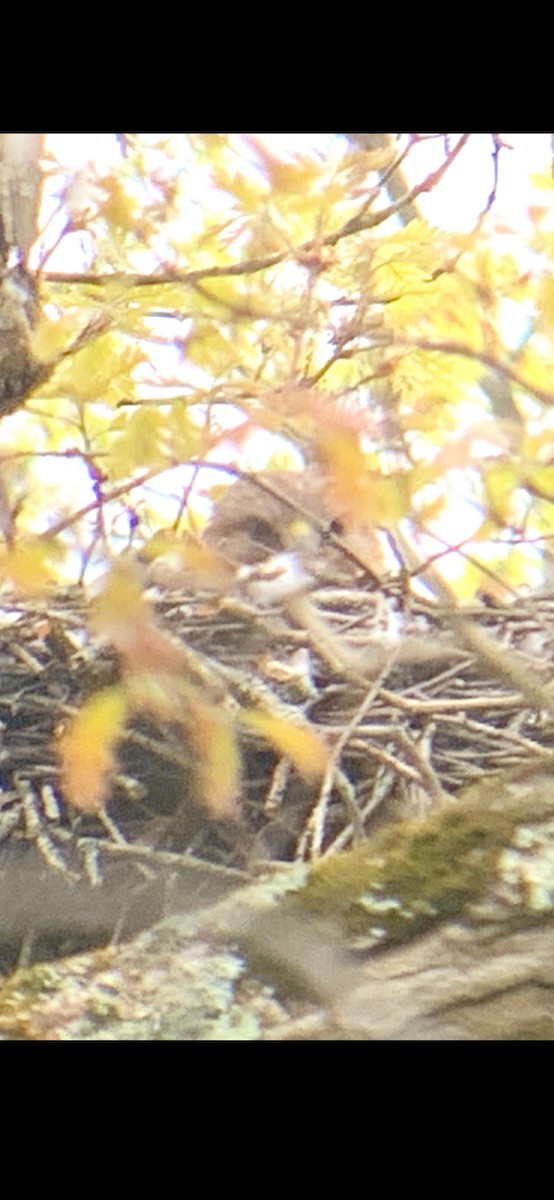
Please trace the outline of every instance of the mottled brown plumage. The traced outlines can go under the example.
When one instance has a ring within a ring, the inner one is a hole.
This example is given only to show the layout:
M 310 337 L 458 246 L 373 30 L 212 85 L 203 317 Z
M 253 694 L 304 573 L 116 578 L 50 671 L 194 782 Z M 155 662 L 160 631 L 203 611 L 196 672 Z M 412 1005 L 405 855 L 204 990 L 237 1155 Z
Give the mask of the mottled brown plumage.
M 368 574 L 362 565 L 365 561 L 371 571 L 372 564 L 368 561 L 369 544 L 362 547 L 360 538 L 355 544 L 338 530 L 345 545 L 342 550 L 336 535 L 338 525 L 324 502 L 324 479 L 310 468 L 302 472 L 278 471 L 264 472 L 257 478 L 242 478 L 230 487 L 215 507 L 212 519 L 204 534 L 204 541 L 239 564 L 257 564 L 285 551 L 296 552 L 304 566 L 319 584 L 351 585 Z

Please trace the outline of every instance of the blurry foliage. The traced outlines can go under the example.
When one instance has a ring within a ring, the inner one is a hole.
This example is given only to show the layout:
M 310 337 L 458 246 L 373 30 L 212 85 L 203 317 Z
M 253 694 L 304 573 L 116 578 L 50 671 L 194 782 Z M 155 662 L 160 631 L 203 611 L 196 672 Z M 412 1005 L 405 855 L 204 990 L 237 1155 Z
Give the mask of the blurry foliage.
M 2 421 L 0 527 L 5 544 L 0 563 L 6 587 L 34 593 L 55 580 L 91 580 L 128 549 L 139 550 L 162 530 L 197 533 L 208 510 L 204 495 L 227 479 L 225 466 L 248 470 L 299 460 L 324 473 L 327 510 L 351 532 L 407 536 L 422 564 L 432 555 L 463 599 L 539 581 L 546 560 L 542 549 L 554 535 L 554 236 L 552 180 L 539 180 L 545 203 L 533 209 L 530 244 L 495 224 L 495 201 L 484 186 L 482 213 L 472 233 L 449 233 L 418 219 L 398 228 L 384 184 L 418 144 L 414 136 L 372 152 L 342 137 L 329 138 L 327 149 L 277 154 L 257 135 L 117 135 L 121 154 L 111 167 L 91 163 L 72 176 L 47 148 L 44 229 L 37 248 L 43 312 L 33 343 L 38 358 L 51 361 L 93 321 L 99 332 L 60 364 L 23 409 Z M 179 711 L 192 707 L 199 742 L 213 736 L 225 749 L 230 775 L 237 775 L 232 725 L 214 725 L 216 709 L 193 690 L 175 700 Z M 303 732 L 286 733 L 272 714 L 254 719 L 277 746 L 292 738 L 289 753 L 307 773 L 324 769 L 321 750 Z M 467 136 L 444 139 L 438 135 L 442 165 L 409 194 L 436 189 L 455 158 L 463 164 Z M 87 719 L 110 721 L 110 705 L 136 705 L 127 670 L 124 703 L 116 693 Z M 509 404 L 500 416 L 483 382 L 488 374 L 508 391 Z M 77 266 L 72 274 L 55 269 L 57 258 L 71 241 Z M 164 652 L 146 617 L 141 626 L 144 644 Z M 224 811 L 232 804 L 233 785 L 214 802 Z M 101 804 L 103 764 L 91 805 Z M 505 322 L 508 309 L 519 332 Z M 491 135 L 492 157 L 500 147 Z
M 64 794 L 76 808 L 89 812 L 100 812 L 109 794 L 111 781 L 117 766 L 117 748 L 127 722 L 135 715 L 174 727 L 182 736 L 183 744 L 192 760 L 194 798 L 216 819 L 237 817 L 241 780 L 241 763 L 238 734 L 241 728 L 256 733 L 289 758 L 301 775 L 310 779 L 323 777 L 330 755 L 320 735 L 301 718 L 291 721 L 289 713 L 283 714 L 268 688 L 257 704 L 240 706 L 226 694 L 219 679 L 211 674 L 204 660 L 161 628 L 146 597 L 136 567 L 126 559 L 112 566 L 92 607 L 90 622 L 93 631 L 111 644 L 119 659 L 120 681 L 87 699 L 57 741 Z

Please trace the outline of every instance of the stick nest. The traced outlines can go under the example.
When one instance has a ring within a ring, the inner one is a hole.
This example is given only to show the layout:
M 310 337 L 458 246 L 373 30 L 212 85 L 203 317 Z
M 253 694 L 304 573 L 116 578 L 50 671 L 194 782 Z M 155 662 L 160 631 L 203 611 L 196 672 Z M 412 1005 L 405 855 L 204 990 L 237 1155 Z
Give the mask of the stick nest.
M 239 821 L 215 821 L 194 801 L 188 749 L 175 727 L 134 724 L 124 736 L 106 817 L 89 817 L 68 806 L 60 791 L 55 739 L 86 696 L 118 677 L 116 659 L 87 634 L 87 601 L 69 591 L 39 604 L 11 603 L 0 619 L 0 968 L 75 950 L 134 932 L 167 912 L 212 900 L 270 862 L 308 861 L 369 836 L 376 825 L 452 802 L 462 788 L 495 772 L 550 757 L 554 751 L 554 707 L 551 695 L 554 598 L 538 596 L 501 608 L 478 606 L 464 611 L 464 621 L 484 632 L 508 665 L 505 671 L 461 638 L 446 607 L 402 595 L 328 586 L 309 596 L 317 626 L 305 628 L 290 608 L 262 609 L 237 601 L 159 591 L 153 598 L 160 624 L 183 642 L 221 678 L 236 704 L 252 702 L 269 692 L 282 713 L 302 714 L 325 738 L 333 753 L 326 776 L 313 784 L 303 781 L 288 762 L 253 734 L 244 734 L 242 811 Z M 530 686 L 513 685 L 508 666 L 512 660 Z M 318 631 L 322 622 L 330 637 L 321 640 Z

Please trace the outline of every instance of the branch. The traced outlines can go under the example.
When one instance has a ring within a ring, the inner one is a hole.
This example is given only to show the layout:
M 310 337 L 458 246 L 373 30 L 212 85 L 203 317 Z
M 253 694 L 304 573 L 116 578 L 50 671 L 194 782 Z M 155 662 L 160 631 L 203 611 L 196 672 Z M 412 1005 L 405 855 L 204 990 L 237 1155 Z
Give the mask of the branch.
M 447 155 L 444 161 L 438 169 L 427 176 L 423 182 L 415 186 L 404 196 L 384 210 L 367 217 L 355 218 L 348 222 L 335 234 L 323 239 L 323 244 L 334 245 L 342 238 L 375 227 L 392 216 L 400 213 L 420 195 L 430 191 L 437 185 L 467 143 L 470 135 L 464 133 L 454 148 Z
M 365 352 L 374 348 L 397 348 L 435 352 L 463 357 L 479 363 L 505 378 L 530 395 L 549 405 L 554 405 L 554 391 L 549 391 L 527 380 L 508 364 L 500 362 L 495 356 L 483 350 L 475 350 L 461 342 L 453 341 L 442 341 L 426 338 L 402 338 L 394 335 L 380 339 L 378 335 L 372 334 L 372 344 L 363 348 Z
M 293 251 L 279 252 L 233 264 L 189 271 L 165 270 L 159 273 L 146 275 L 121 272 L 104 273 L 86 272 L 71 274 L 55 272 L 45 274 L 45 278 L 52 283 L 101 286 L 107 283 L 121 282 L 130 287 L 151 286 L 155 284 L 170 284 L 181 283 L 192 287 L 202 280 L 254 274 L 291 260 L 300 262 L 314 252 L 314 242 L 309 240 Z M 354 218 L 337 231 L 323 237 L 319 243 L 319 247 L 334 246 L 342 239 L 379 226 L 402 210 L 421 194 L 432 190 L 440 181 L 466 144 L 470 135 L 464 134 L 439 168 L 397 201 L 386 208 L 368 216 Z

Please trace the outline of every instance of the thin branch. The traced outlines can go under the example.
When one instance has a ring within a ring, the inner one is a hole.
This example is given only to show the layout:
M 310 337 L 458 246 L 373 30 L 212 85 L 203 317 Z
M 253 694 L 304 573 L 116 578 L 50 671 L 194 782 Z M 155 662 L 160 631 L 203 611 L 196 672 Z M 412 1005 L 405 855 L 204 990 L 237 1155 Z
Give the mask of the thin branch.
M 344 237 L 373 228 L 397 214 L 408 204 L 416 200 L 419 195 L 429 192 L 437 185 L 467 143 L 470 134 L 463 134 L 453 150 L 448 153 L 444 161 L 436 171 L 429 174 L 421 183 L 416 185 L 404 196 L 384 210 L 367 217 L 356 217 L 347 222 L 338 232 L 322 240 L 324 245 L 334 245 Z
M 461 342 L 453 341 L 441 341 L 425 338 L 409 339 L 393 336 L 381 339 L 373 334 L 373 343 L 363 348 L 366 352 L 379 348 L 395 348 L 447 354 L 458 356 L 480 363 L 487 368 L 504 377 L 530 395 L 549 405 L 554 405 L 554 391 L 549 391 L 528 381 L 516 370 L 508 364 L 500 362 L 495 356 L 483 350 L 475 350 Z
M 293 251 L 279 252 L 233 264 L 181 272 L 172 269 L 146 275 L 115 271 L 101 274 L 93 272 L 72 273 L 48 272 L 44 277 L 48 283 L 87 285 L 96 287 L 119 282 L 130 288 L 163 284 L 181 284 L 195 286 L 202 280 L 254 274 L 291 260 L 302 263 L 304 257 L 314 252 L 314 242 L 309 240 Z M 349 221 L 337 231 L 321 238 L 320 247 L 334 246 L 344 238 L 379 226 L 398 213 L 421 194 L 431 191 L 440 181 L 468 141 L 470 134 L 463 134 L 454 149 L 448 153 L 442 165 L 397 201 L 386 208 L 368 216 L 357 216 Z
M 175 464 L 168 463 L 167 466 L 154 468 L 104 493 L 101 499 L 96 499 L 48 528 L 39 535 L 40 539 L 46 540 L 57 536 L 86 516 L 97 511 L 99 507 L 108 503 L 147 483 L 153 478 L 162 474 L 171 469 Z

